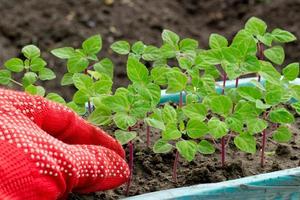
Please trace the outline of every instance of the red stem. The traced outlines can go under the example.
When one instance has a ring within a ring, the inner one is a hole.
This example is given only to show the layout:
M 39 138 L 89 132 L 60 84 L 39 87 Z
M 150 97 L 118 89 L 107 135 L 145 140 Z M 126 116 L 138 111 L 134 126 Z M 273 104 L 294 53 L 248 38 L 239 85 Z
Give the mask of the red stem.
M 221 139 L 221 163 L 223 168 L 225 165 L 225 144 L 226 146 L 225 142 L 225 138 L 224 135 Z M 224 71 L 223 78 L 223 85 L 222 94 L 226 93 L 225 92 L 226 82 L 227 76 L 225 72 Z
M 266 140 L 266 132 L 267 131 L 263 130 L 262 135 L 262 142 L 261 157 L 261 167 L 264 167 L 264 156 L 265 152 Z
M 92 113 L 92 109 L 90 101 L 88 99 L 88 111 L 89 113 L 87 114 L 91 114 Z M 87 74 L 88 69 L 85 69 L 84 71 L 84 75 L 85 73 L 87 76 L 88 72 Z
M 179 103 L 179 104 L 180 109 L 183 105 L 183 96 L 182 92 L 180 92 Z
M 174 159 L 173 169 L 173 173 L 172 177 L 174 182 L 177 182 L 177 170 L 178 160 L 179 154 L 178 150 L 176 150 L 175 161 Z M 180 92 L 179 103 L 179 107 L 180 109 L 183 105 L 183 94 L 184 93 Z
M 239 82 L 239 78 L 240 77 L 236 78 L 235 85 L 236 89 L 238 86 Z
M 227 75 L 224 71 L 223 79 L 223 83 L 222 94 L 226 93 L 225 92 L 226 83 Z
M 134 146 L 131 140 L 128 145 L 129 145 L 129 161 L 130 175 L 127 183 L 126 192 L 126 196 L 128 196 L 130 188 L 132 178 L 133 174 L 133 165 L 134 157 L 133 153 L 134 151 Z
M 176 150 L 175 161 L 174 159 L 173 169 L 173 173 L 172 177 L 174 182 L 177 182 L 177 168 L 178 162 L 179 154 L 178 150 Z
M 266 134 L 266 130 L 267 129 L 263 130 L 262 135 L 262 140 L 261 155 L 261 167 L 264 167 L 265 154 L 266 140 L 266 136 L 267 138 Z M 265 119 L 267 115 L 266 112 L 264 112 L 263 117 L 263 119 Z
M 264 60 L 264 53 L 263 55 L 264 48 L 263 44 L 260 42 L 257 43 L 258 53 L 258 59 L 260 60 Z M 261 80 L 261 76 L 259 74 L 258 76 L 258 82 L 262 81 Z

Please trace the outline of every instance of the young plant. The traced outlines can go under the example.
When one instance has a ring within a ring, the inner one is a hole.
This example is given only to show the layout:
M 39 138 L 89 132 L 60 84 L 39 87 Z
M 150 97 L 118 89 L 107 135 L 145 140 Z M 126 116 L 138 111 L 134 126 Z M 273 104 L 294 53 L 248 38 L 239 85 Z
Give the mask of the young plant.
M 23 90 L 32 94 L 35 94 L 43 96 L 45 95 L 45 89 L 41 86 L 37 85 L 38 80 L 39 81 L 51 80 L 56 77 L 55 73 L 50 69 L 46 67 L 47 64 L 45 60 L 40 57 L 41 55 L 40 49 L 34 45 L 28 45 L 22 48 L 22 53 L 25 58 L 24 60 L 17 58 L 12 58 L 6 61 L 4 65 L 6 69 L 0 70 L 0 84 L 9 86 L 13 83 L 23 88 Z M 17 75 L 20 76 L 21 73 L 21 82 L 16 81 L 13 77 Z
M 82 44 L 82 48 L 76 49 L 69 47 L 58 48 L 51 51 L 52 54 L 62 59 L 67 59 L 67 73 L 63 77 L 61 81 L 61 86 L 74 85 L 77 90 L 74 95 L 72 101 L 66 104 L 82 116 L 86 111 L 86 103 L 88 110 L 89 120 L 96 125 L 108 125 L 111 121 L 111 113 L 109 108 L 105 105 L 101 103 L 102 98 L 112 93 L 111 92 L 113 81 L 113 65 L 110 59 L 106 58 L 100 60 L 97 56 L 102 47 L 102 40 L 100 35 L 94 35 L 85 40 Z

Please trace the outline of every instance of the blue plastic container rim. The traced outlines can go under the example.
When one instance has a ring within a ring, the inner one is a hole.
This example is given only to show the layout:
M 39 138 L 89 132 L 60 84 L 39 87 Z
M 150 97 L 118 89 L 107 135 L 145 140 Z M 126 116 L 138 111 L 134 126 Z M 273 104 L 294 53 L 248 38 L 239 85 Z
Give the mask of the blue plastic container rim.
M 179 102 L 179 95 L 181 93 L 166 93 L 166 90 L 162 90 L 161 92 L 161 96 L 160 103 L 161 104 L 169 102 L 173 102 L 175 103 Z M 239 79 L 239 87 L 242 86 L 254 86 L 254 83 L 250 81 L 255 80 L 257 80 L 257 77 L 252 77 L 250 78 L 243 78 Z M 235 80 L 227 80 L 226 83 L 225 87 L 228 88 L 235 88 Z M 220 94 L 222 93 L 222 86 L 223 82 L 222 81 L 218 81 L 216 85 L 216 92 Z M 298 78 L 293 81 L 290 82 L 294 84 L 300 85 L 300 78 Z M 261 84 L 264 84 L 266 80 L 262 79 L 260 81 Z M 185 92 L 182 92 L 183 98 L 184 100 L 186 95 Z
M 183 187 L 148 193 L 127 198 L 123 200 L 165 200 L 169 199 L 184 200 L 190 199 L 209 200 L 213 199 L 217 200 L 222 199 L 222 200 L 241 199 L 246 200 L 250 199 L 252 200 L 256 199 L 281 200 L 300 200 L 300 167 L 295 168 L 283 170 L 274 172 L 261 174 L 237 179 L 233 180 L 215 183 L 192 185 L 194 186 Z M 273 195 L 278 198 L 267 198 Z M 292 198 L 287 198 L 289 196 Z M 284 198 L 280 198 L 283 196 Z
M 286 199 L 295 200 L 300 200 L 300 167 L 283 170 L 274 172 L 261 174 L 223 182 L 206 184 L 200 184 L 192 186 L 159 191 L 126 198 L 126 200 L 153 200 L 174 199 L 178 200 L 197 199 L 201 199 L 210 200 L 214 199 L 223 200 L 242 199 L 246 200 L 251 199 L 267 199 L 282 200 Z M 179 93 L 167 94 L 165 90 L 162 90 L 160 103 L 173 102 L 179 102 Z M 253 86 L 252 80 L 257 80 L 256 76 L 251 78 L 244 78 L 239 80 L 239 86 Z M 226 83 L 226 88 L 235 88 L 235 81 L 228 80 Z M 222 92 L 222 82 L 217 82 L 216 90 L 219 94 Z M 291 82 L 294 84 L 300 85 L 300 79 L 298 78 Z M 264 79 L 260 83 L 264 84 Z M 183 97 L 186 95 L 183 91 Z

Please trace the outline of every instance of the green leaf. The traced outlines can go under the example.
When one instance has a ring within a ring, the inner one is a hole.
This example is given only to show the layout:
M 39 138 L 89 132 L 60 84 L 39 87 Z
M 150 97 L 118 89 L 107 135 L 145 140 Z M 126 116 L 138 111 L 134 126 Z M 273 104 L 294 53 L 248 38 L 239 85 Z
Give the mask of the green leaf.
M 92 36 L 87 39 L 82 43 L 82 47 L 85 53 L 88 54 L 96 54 L 101 50 L 102 46 L 102 39 L 100 35 L 96 35 Z
M 186 128 L 189 137 L 193 139 L 197 139 L 200 138 L 208 133 L 209 130 L 206 124 L 200 120 L 196 119 L 190 119 L 188 122 L 187 126 L 187 130 Z
M 157 48 L 157 47 L 149 45 L 150 46 L 147 46 L 144 50 L 143 55 L 142 53 L 142 58 L 147 61 L 153 61 L 157 60 L 161 58 L 161 54 L 160 49 Z
M 88 67 L 89 63 L 88 59 L 85 56 L 78 52 L 77 52 L 73 54 L 73 56 L 68 59 L 67 66 L 69 72 L 72 73 L 81 72 Z
M 130 44 L 126 41 L 116 41 L 118 42 L 114 42 L 110 47 L 113 51 L 119 54 L 124 55 L 128 54 L 130 51 Z
M 22 60 L 18 58 L 12 58 L 8 60 L 4 63 L 4 66 L 11 71 L 15 72 L 19 72 L 23 71 L 24 67 L 24 64 Z
M 173 46 L 176 47 L 178 46 L 178 43 L 180 39 L 178 35 L 175 33 L 169 30 L 165 30 L 167 29 L 163 30 L 162 34 L 162 38 L 164 42 Z
M 98 126 L 107 125 L 111 122 L 112 118 L 112 114 L 110 109 L 108 107 L 104 106 L 99 106 L 101 107 L 97 107 L 90 115 L 89 114 L 88 121 Z
M 247 127 L 250 134 L 260 133 L 261 132 L 267 128 L 268 126 L 267 122 L 265 120 L 257 118 L 258 119 L 251 119 L 247 120 Z
M 11 76 L 11 72 L 7 70 L 0 70 L 0 84 L 3 85 L 8 85 L 10 82 Z
M 218 114 L 227 116 L 230 112 L 231 114 L 233 104 L 231 100 L 228 96 L 220 95 L 216 96 L 214 96 L 211 98 L 210 107 L 212 111 L 213 112 Z
M 257 118 L 261 112 L 261 110 L 256 108 L 256 103 L 253 102 L 241 101 L 235 106 L 235 110 L 234 114 L 237 114 L 241 119 L 246 120 L 250 119 Z
M 32 58 L 38 57 L 40 56 L 40 52 L 39 48 L 34 45 L 28 45 L 24 47 L 23 46 L 22 50 L 21 50 L 25 57 L 29 59 L 34 59 Z
M 216 139 L 220 138 L 224 136 L 228 133 L 228 129 L 226 123 L 225 123 L 214 117 L 210 119 L 208 123 L 208 127 L 211 135 Z
M 118 141 L 123 145 L 126 144 L 136 138 L 137 134 L 136 132 L 132 131 L 128 132 L 130 131 L 126 131 L 118 130 L 115 132 L 115 136 Z
M 138 41 L 133 44 L 131 50 L 132 48 L 132 52 L 134 52 L 136 54 L 140 55 L 144 52 L 145 46 L 143 42 L 142 41 Z
M 265 96 L 265 102 L 270 105 L 274 105 L 279 104 L 282 100 L 285 92 L 285 88 L 281 85 L 277 85 L 273 84 L 268 81 L 266 81 L 265 85 L 267 90 Z
M 40 96 L 44 96 L 45 94 L 45 89 L 41 86 L 35 86 L 37 90 L 36 94 Z
M 273 110 L 269 113 L 269 117 L 271 121 L 271 122 L 278 123 L 293 123 L 295 121 L 294 117 L 289 111 L 284 108 L 279 108 L 275 110 Z
M 234 139 L 234 143 L 237 147 L 238 148 L 242 151 L 253 154 L 256 152 L 256 141 L 254 137 L 252 135 L 248 134 L 243 134 L 236 136 Z
M 201 121 L 203 121 L 206 117 L 207 113 L 207 109 L 206 108 L 203 104 L 199 103 L 194 103 L 196 104 L 189 104 L 185 106 L 182 108 L 183 112 L 188 118 L 193 119 L 197 119 Z
M 168 80 L 167 78 L 167 74 L 169 70 L 169 68 L 161 66 L 156 66 L 158 67 L 154 67 L 151 71 L 151 75 L 150 76 L 154 83 L 160 85 L 167 85 Z
M 222 47 L 226 47 L 228 46 L 228 42 L 226 38 L 224 36 L 217 34 L 214 33 L 210 35 L 209 40 L 209 47 L 212 49 L 221 49 Z
M 264 53 L 265 56 L 271 61 L 276 64 L 281 65 L 283 62 L 285 58 L 285 56 L 284 49 L 280 46 L 274 46 L 270 48 L 265 50 Z
M 162 130 L 165 130 L 165 124 L 161 121 L 156 119 L 150 118 L 146 118 L 145 121 L 149 126 Z
M 82 91 L 86 93 L 90 93 L 91 89 L 92 91 L 93 84 L 93 80 L 87 75 L 79 73 L 75 73 L 73 76 L 73 82 L 74 84 L 77 89 Z
M 215 148 L 213 144 L 212 144 L 206 140 L 202 140 L 198 143 L 197 148 L 198 146 L 198 151 L 203 154 L 213 154 L 215 152 Z
M 184 52 L 190 50 L 194 50 L 198 48 L 198 41 L 197 41 L 193 39 L 188 38 L 181 40 L 179 44 L 179 47 L 180 51 Z
M 292 134 L 289 129 L 285 126 L 281 126 L 275 130 L 272 135 L 273 139 L 277 142 L 281 143 L 285 143 L 290 141 L 292 137 Z
M 129 102 L 127 98 L 124 94 L 116 94 L 113 96 L 109 96 L 103 99 L 102 102 L 105 105 L 113 110 L 113 111 L 118 112 L 128 112 L 130 108 L 130 106 Z
M 113 66 L 114 68 L 112 61 L 110 59 L 106 58 L 103 59 L 99 62 L 93 65 L 94 68 L 97 72 L 105 74 L 112 78 L 113 78 Z
M 76 104 L 83 105 L 87 102 L 89 101 L 89 96 L 86 92 L 79 90 L 78 91 L 77 90 L 73 96 L 73 100 Z
M 137 90 L 139 94 L 142 98 L 140 99 L 143 99 L 151 104 L 152 107 L 156 107 L 160 100 L 161 94 L 161 90 L 159 86 L 155 84 L 151 83 L 150 83 L 146 85 L 139 85 L 138 90 Z
M 26 72 L 23 77 L 22 79 L 22 83 L 24 87 L 26 87 L 33 84 L 37 81 L 37 74 L 33 72 Z
M 265 79 L 273 83 L 274 84 L 278 84 L 278 82 L 279 82 L 281 78 L 281 74 L 273 67 L 271 63 L 264 61 L 260 61 L 261 65 L 261 70 L 259 72 L 260 75 Z
M 209 50 L 201 51 L 198 56 L 198 59 L 201 60 L 202 63 L 200 64 L 207 65 L 216 65 L 221 63 L 223 58 L 223 56 L 220 50 L 221 49 L 211 49 Z
M 291 104 L 291 105 L 299 115 L 300 113 L 300 102 L 298 101 L 296 102 Z
M 238 87 L 237 90 L 238 94 L 242 97 L 250 101 L 254 101 L 254 103 L 257 99 L 261 99 L 262 97 L 262 93 L 258 88 L 250 86 L 241 86 L 243 87 Z
M 256 100 L 255 104 L 256 102 L 256 108 L 265 110 L 266 109 L 270 108 L 272 106 L 268 104 L 264 104 L 261 100 Z
M 171 123 L 173 123 L 177 121 L 177 115 L 176 111 L 173 107 L 168 104 L 165 104 L 164 108 L 163 109 L 162 116 L 163 120 L 166 124 Z
M 275 110 L 272 110 L 269 114 L 269 119 L 272 121 L 270 122 L 279 123 L 293 123 L 295 121 L 294 117 L 289 111 L 284 108 L 279 108 Z
M 132 82 L 141 83 L 147 83 L 149 80 L 149 76 L 148 78 L 149 72 L 145 65 L 144 65 L 140 62 L 137 60 L 133 58 L 128 58 L 127 65 L 127 74 L 129 78 Z
M 180 68 L 185 69 L 191 69 L 193 64 L 193 62 L 188 58 L 184 57 L 180 57 L 179 59 L 178 57 L 178 61 Z
M 154 145 L 153 148 L 154 153 L 167 153 L 171 151 L 173 147 L 173 146 L 166 141 L 165 141 L 161 139 L 159 140 L 157 140 Z
M 48 93 L 46 96 L 46 98 L 52 101 L 57 102 L 62 104 L 66 104 L 65 100 L 59 95 L 55 93 Z
M 28 85 L 25 89 L 26 92 L 30 94 L 35 95 L 37 94 L 37 87 L 33 85 Z
M 112 89 L 113 82 L 112 81 L 109 77 L 105 76 L 104 75 L 101 79 L 95 82 L 94 81 L 93 88 L 95 93 L 98 94 L 110 94 Z
M 177 124 L 171 123 L 170 123 L 166 125 L 166 129 L 162 132 L 162 138 L 165 140 L 175 140 L 181 138 L 182 134 L 181 133 L 178 129 L 176 125 Z
M 300 100 L 300 85 L 290 85 L 290 89 L 292 93 L 292 95 L 295 99 Z
M 175 70 L 168 72 L 167 76 L 168 82 L 168 86 L 166 91 L 167 93 L 171 93 L 180 92 L 184 90 L 186 86 L 188 80 L 186 75 L 179 71 Z
M 299 63 L 292 63 L 290 64 L 283 69 L 283 74 L 286 79 L 290 81 L 292 81 L 298 77 L 299 73 Z
M 46 65 L 47 64 L 42 58 L 36 57 L 37 58 L 33 58 L 30 63 L 30 69 L 35 72 L 37 72 L 43 69 Z
M 86 111 L 85 105 L 80 106 L 73 102 L 69 102 L 68 104 L 67 102 L 67 106 L 77 113 L 79 115 L 83 115 L 87 112 Z
M 267 27 L 266 23 L 262 20 L 256 17 L 252 17 L 246 22 L 245 26 L 245 30 L 254 35 L 264 35 L 266 31 Z
M 123 130 L 127 130 L 128 128 L 129 127 L 130 127 L 135 125 L 137 121 L 136 118 L 133 117 L 128 115 L 127 113 L 118 113 L 114 115 L 113 119 L 117 127 Z
M 64 47 L 62 48 L 58 48 L 51 51 L 52 54 L 57 57 L 63 59 L 68 59 L 72 57 L 75 51 L 74 48 L 70 47 Z
M 291 42 L 296 40 L 296 37 L 291 33 L 287 31 L 277 28 L 273 30 L 271 34 L 272 34 L 272 36 L 276 42 L 285 43 Z
M 257 46 L 255 41 L 253 37 L 246 31 L 244 30 L 242 30 L 238 32 L 234 38 L 232 43 L 231 46 L 232 47 L 236 48 L 238 50 L 242 60 L 243 59 L 247 56 L 250 55 L 256 55 L 257 50 Z
M 47 68 L 43 68 L 43 69 L 39 71 L 39 78 L 42 80 L 51 80 L 57 77 L 56 76 L 55 74 L 51 69 Z
M 178 51 L 171 45 L 166 43 L 164 44 L 160 47 L 161 57 L 165 59 L 174 58 L 176 55 Z
M 73 73 L 67 73 L 65 74 L 64 74 L 62 79 L 61 82 L 62 87 L 63 86 L 73 84 Z
M 131 108 L 129 113 L 130 115 L 139 119 L 144 119 L 149 111 L 151 110 L 151 106 L 149 102 L 143 100 L 137 99 L 132 101 L 134 102 L 131 104 Z
M 243 118 L 239 116 L 241 115 L 235 114 L 231 116 L 226 118 L 225 121 L 225 122 L 229 129 L 234 131 L 240 133 L 243 131 L 243 125 L 244 127 Z
M 189 162 L 193 160 L 196 154 L 197 150 L 197 145 L 194 141 L 188 140 L 182 140 L 184 141 L 180 141 L 176 143 L 176 147 L 182 157 L 183 156 L 188 162 L 189 160 Z
M 263 36 L 259 35 L 256 36 L 258 40 L 264 44 L 265 45 L 270 47 L 271 46 L 272 46 L 273 37 L 272 34 L 268 33 L 264 34 Z

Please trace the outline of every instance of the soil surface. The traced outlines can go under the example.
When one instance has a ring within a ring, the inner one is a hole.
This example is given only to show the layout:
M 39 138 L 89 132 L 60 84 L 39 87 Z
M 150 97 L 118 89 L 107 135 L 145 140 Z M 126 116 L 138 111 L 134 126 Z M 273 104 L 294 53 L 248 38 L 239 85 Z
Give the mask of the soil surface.
M 257 153 L 254 155 L 242 152 L 236 148 L 231 139 L 226 149 L 226 164 L 225 168 L 221 168 L 220 157 L 220 151 L 217 150 L 214 155 L 202 155 L 198 154 L 195 160 L 190 163 L 179 157 L 177 184 L 172 180 L 172 171 L 175 155 L 175 151 L 167 154 L 157 154 L 153 153 L 152 149 L 146 147 L 145 140 L 146 140 L 145 127 L 135 129 L 139 134 L 140 140 L 135 140 L 134 167 L 134 172 L 129 195 L 131 196 L 167 189 L 205 183 L 212 183 L 240 178 L 243 177 L 281 170 L 300 166 L 300 116 L 294 114 L 297 118 L 296 122 L 290 128 L 293 134 L 293 138 L 288 144 L 278 144 L 272 141 L 272 132 L 268 129 L 267 134 L 268 138 L 265 155 L 265 165 L 263 169 L 260 165 L 260 155 L 261 135 L 257 133 Z M 68 200 L 111 200 L 125 198 L 126 183 L 117 189 L 103 192 L 99 192 L 88 195 L 80 195 L 72 194 Z M 153 141 L 159 137 L 159 133 L 152 129 L 151 136 Z
M 0 66 L 7 59 L 13 56 L 18 56 L 22 46 L 33 43 L 40 47 L 50 67 L 59 73 L 57 79 L 43 84 L 51 92 L 57 92 L 66 97 L 70 97 L 73 92 L 72 88 L 60 87 L 59 83 L 63 72 L 66 71 L 65 62 L 56 58 L 48 53 L 52 49 L 64 46 L 70 46 L 79 47 L 81 42 L 90 35 L 100 33 L 103 38 L 103 49 L 100 55 L 111 58 L 115 64 L 115 87 L 128 84 L 125 72 L 125 56 L 117 56 L 108 48 L 111 43 L 117 40 L 123 39 L 131 41 L 141 40 L 148 44 L 157 45 L 161 43 L 161 31 L 165 28 L 172 30 L 184 37 L 190 37 L 199 41 L 201 47 L 207 47 L 209 34 L 214 32 L 222 34 L 230 38 L 241 28 L 249 17 L 256 16 L 266 21 L 270 28 L 280 27 L 291 31 L 300 39 L 300 0 L 182 0 L 58 0 L 0 0 L 0 11 L 1 15 L 0 26 Z M 300 43 L 299 41 L 286 45 L 286 58 L 288 62 L 298 61 L 300 57 Z

